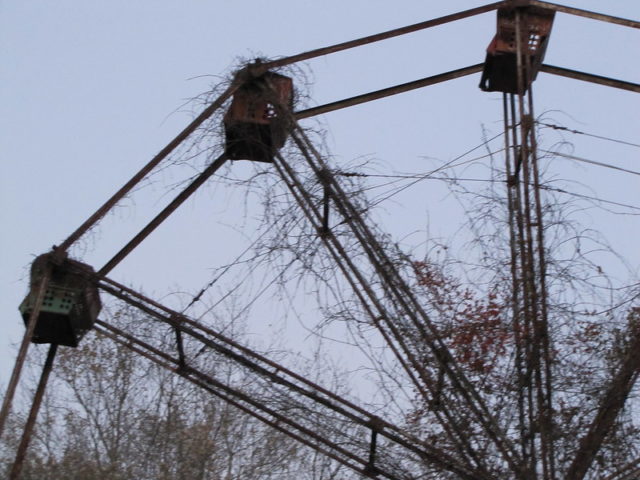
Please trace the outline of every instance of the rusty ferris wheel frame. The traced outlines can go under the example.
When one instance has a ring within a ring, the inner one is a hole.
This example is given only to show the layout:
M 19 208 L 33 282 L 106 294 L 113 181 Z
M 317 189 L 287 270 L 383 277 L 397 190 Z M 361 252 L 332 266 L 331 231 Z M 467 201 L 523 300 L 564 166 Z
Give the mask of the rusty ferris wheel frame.
M 472 446 L 464 441 L 451 417 L 451 435 L 458 440 L 462 453 L 459 458 L 408 433 L 402 429 L 225 336 L 107 277 L 110 272 L 228 160 L 229 155 L 223 153 L 97 272 L 77 271 L 103 292 L 121 300 L 175 329 L 175 350 L 166 352 L 104 321 L 97 320 L 94 327 L 100 333 L 172 371 L 276 429 L 365 476 L 374 478 L 403 479 L 412 477 L 394 468 L 393 453 L 400 450 L 439 469 L 466 479 L 496 479 L 476 456 Z M 535 0 L 505 0 L 397 29 L 271 61 L 247 65 L 224 92 L 48 256 L 50 263 L 36 285 L 32 285 L 33 304 L 26 322 L 26 329 L 0 412 L 0 436 L 3 430 L 55 265 L 65 263 L 68 249 L 98 222 L 144 178 L 242 88 L 247 78 L 260 78 L 273 69 L 501 9 L 516 11 L 517 75 L 515 92 L 503 93 L 506 141 L 509 204 L 512 235 L 525 248 L 512 250 L 512 262 L 521 275 L 514 275 L 514 289 L 522 295 L 517 317 L 531 324 L 532 338 L 522 340 L 538 362 L 529 386 L 531 400 L 522 399 L 521 410 L 536 412 L 540 435 L 514 447 L 493 422 L 487 407 L 456 366 L 453 358 L 434 332 L 425 331 L 423 340 L 428 343 L 463 403 L 491 439 L 515 478 L 534 478 L 539 467 L 545 480 L 558 478 L 549 431 L 551 406 L 550 373 L 546 352 L 545 265 L 537 174 L 535 137 L 530 120 L 534 109 L 527 78 L 533 68 L 524 48 L 521 14 L 528 8 L 570 14 L 637 29 L 640 22 Z M 186 337 L 229 358 L 256 377 L 265 380 L 297 401 L 311 401 L 315 407 L 357 427 L 362 438 L 359 444 L 347 449 L 303 418 L 291 418 L 190 365 L 182 344 Z M 343 191 L 298 125 L 296 121 L 480 72 L 486 64 L 478 64 L 304 110 L 284 113 L 292 139 L 344 218 L 358 217 Z M 273 163 L 307 218 L 322 234 L 322 240 L 354 289 L 374 319 L 389 316 L 355 266 L 348 261 L 339 241 L 326 230 L 326 213 L 316 206 L 284 158 L 276 151 Z M 640 361 L 639 355 L 629 355 L 600 402 L 600 408 L 564 477 L 573 480 L 584 478 L 606 433 L 627 399 L 619 391 L 629 392 L 638 376 Z M 390 264 L 365 223 L 356 219 L 349 225 L 377 272 L 390 287 L 394 299 L 416 325 L 429 325 L 429 319 Z M 10 478 L 18 479 L 58 345 L 51 344 Z M 406 370 L 429 393 L 429 381 L 414 361 L 415 352 L 392 327 L 380 330 Z M 640 93 L 640 84 L 543 64 L 537 66 L 538 71 Z M 636 459 L 611 476 L 609 480 L 622 480 L 640 472 L 640 459 Z M 538 449 L 542 466 L 525 464 L 525 457 Z M 640 335 L 632 348 L 640 352 Z M 516 182 L 520 171 L 527 179 Z

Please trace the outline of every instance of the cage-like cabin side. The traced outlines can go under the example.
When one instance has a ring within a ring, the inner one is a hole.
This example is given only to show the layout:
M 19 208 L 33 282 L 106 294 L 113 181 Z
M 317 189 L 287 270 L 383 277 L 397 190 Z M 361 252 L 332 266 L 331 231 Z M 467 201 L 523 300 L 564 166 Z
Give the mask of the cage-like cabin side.
M 287 136 L 286 122 L 279 110 L 283 107 L 291 111 L 293 100 L 293 83 L 291 78 L 272 72 L 268 72 L 244 83 L 236 92 L 229 108 L 224 117 L 225 141 L 225 150 L 229 159 L 234 160 L 243 159 L 264 162 L 272 162 L 275 152 L 284 146 Z
M 554 10 L 528 6 L 524 7 L 497 9 L 497 32 L 488 47 L 480 87 L 483 91 L 500 91 L 506 93 L 524 93 L 535 79 L 542 63 L 546 50 L 555 14 Z M 522 86 L 518 85 L 517 39 L 516 12 L 519 13 L 523 47 L 522 66 Z
M 53 262 L 51 252 L 39 256 L 34 261 L 31 268 L 30 290 L 19 308 L 26 325 L 35 306 L 40 282 L 47 269 L 51 268 L 51 274 L 32 338 L 32 343 L 48 343 L 76 347 L 87 331 L 91 329 L 101 309 L 101 303 L 97 287 L 89 283 L 89 278 L 94 272 L 93 268 L 83 263 L 69 259 L 65 259 L 61 262 Z

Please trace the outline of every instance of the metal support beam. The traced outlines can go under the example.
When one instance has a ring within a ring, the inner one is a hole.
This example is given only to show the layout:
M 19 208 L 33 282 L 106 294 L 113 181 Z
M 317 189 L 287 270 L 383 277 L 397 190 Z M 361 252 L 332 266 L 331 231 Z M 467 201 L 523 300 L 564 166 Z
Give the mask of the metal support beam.
M 495 10 L 509 2 L 500 1 L 463 11 L 429 20 L 407 26 L 394 29 L 368 36 L 312 50 L 280 59 L 266 62 L 260 66 L 265 70 L 280 67 L 322 56 L 369 44 L 426 29 L 489 12 Z
M 177 365 L 179 360 L 154 347 L 148 343 L 136 337 L 102 321 L 98 321 L 96 330 L 100 333 L 127 347 L 188 380 L 224 400 L 237 408 L 285 434 L 354 470 L 360 473 L 364 473 L 367 465 L 367 457 L 355 454 L 348 448 L 329 438 L 324 437 L 317 431 L 308 427 L 301 423 L 299 418 L 282 413 L 269 407 L 258 401 L 251 395 L 222 383 L 211 376 L 199 370 L 189 367 L 182 369 Z M 380 474 L 390 480 L 410 480 L 407 476 L 389 469 L 380 469 Z M 475 477 L 465 477 L 470 479 Z
M 180 368 L 186 368 L 186 361 L 182 336 L 182 333 L 180 329 L 176 327 L 174 327 L 176 338 L 176 348 L 178 353 L 179 363 Z
M 428 77 L 387 88 L 340 100 L 334 102 L 300 111 L 294 114 L 295 118 L 299 120 L 345 108 L 391 96 L 458 78 L 482 71 L 484 64 L 481 63 L 467 67 Z
M 33 430 L 42 401 L 50 373 L 52 369 L 55 356 L 57 352 L 58 344 L 51 344 L 45 362 L 37 389 L 35 393 L 32 405 L 23 433 L 10 474 L 10 480 L 18 480 L 21 472 L 24 460 L 30 441 Z
M 48 286 L 51 274 L 51 268 L 48 267 L 41 279 L 33 309 L 29 316 L 26 328 L 8 386 L 5 395 L 0 413 L 0 438 L 7 418 L 10 411 L 15 393 L 21 374 L 22 370 L 34 332 Z
M 599 403 L 599 408 L 587 434 L 581 439 L 578 451 L 566 475 L 566 480 L 582 480 L 585 476 L 593 462 L 604 440 L 624 406 L 629 395 L 640 373 L 640 326 L 631 326 L 633 330 L 633 341 L 628 345 L 625 357 L 617 373 L 611 380 Z
M 640 474 L 640 456 L 620 468 L 612 474 L 601 480 L 624 480 L 628 478 L 634 474 Z
M 103 279 L 99 284 L 100 289 L 124 301 L 130 305 L 188 336 L 203 346 L 219 353 L 232 360 L 239 366 L 257 375 L 269 381 L 272 385 L 286 388 L 288 392 L 301 400 L 312 402 L 317 410 L 321 408 L 356 426 L 371 428 L 371 418 L 377 418 L 371 413 L 280 365 L 247 348 L 242 346 L 207 327 L 148 299 L 142 295 L 109 279 Z M 457 474 L 462 478 L 479 480 L 490 478 L 459 464 L 457 459 L 435 447 L 413 437 L 394 425 L 380 419 L 375 425 L 379 436 L 405 450 L 421 457 L 425 461 Z M 98 320 L 97 325 L 113 330 L 118 328 Z M 180 372 L 192 372 L 194 368 L 187 365 Z M 180 368 L 179 355 L 173 362 Z M 163 357 L 174 358 L 167 353 L 162 353 Z M 105 281 L 114 286 L 106 285 Z
M 640 28 L 640 22 L 638 21 L 613 16 L 567 6 L 536 0 L 529 0 L 527 5 L 535 6 L 560 12 L 592 19 L 609 23 L 616 24 L 633 28 Z
M 213 162 L 186 188 L 149 223 L 120 250 L 109 262 L 102 267 L 98 273 L 99 277 L 106 275 L 118 264 L 137 246 L 201 186 L 227 161 L 227 157 L 224 153 Z
M 121 200 L 164 159 L 184 141 L 222 106 L 225 101 L 233 95 L 240 85 L 239 81 L 233 83 L 186 127 L 166 146 L 109 199 L 58 247 L 54 250 L 61 252 L 65 251 L 108 212 L 112 208 Z
M 560 67 L 543 64 L 539 70 L 543 72 L 565 77 L 602 85 L 634 92 L 640 93 L 640 84 L 620 80 L 602 76 L 587 73 L 568 69 Z

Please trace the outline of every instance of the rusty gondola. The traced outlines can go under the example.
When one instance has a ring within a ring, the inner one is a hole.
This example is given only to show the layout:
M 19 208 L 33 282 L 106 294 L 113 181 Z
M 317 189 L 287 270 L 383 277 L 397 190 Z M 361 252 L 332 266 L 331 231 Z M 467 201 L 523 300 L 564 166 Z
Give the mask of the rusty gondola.
M 19 308 L 26 326 L 32 312 L 35 308 L 39 285 L 47 270 L 51 270 L 50 277 L 39 314 L 36 321 L 32 342 L 37 343 L 55 344 L 73 347 L 77 347 L 81 339 L 92 327 L 101 309 L 101 303 L 97 287 L 90 284 L 89 278 L 94 272 L 93 268 L 81 262 L 67 258 L 60 261 L 54 261 L 54 254 L 48 253 L 36 258 L 31 266 L 30 285 L 30 290 Z
M 277 150 L 283 147 L 287 137 L 286 120 L 280 108 L 287 108 L 290 112 L 293 102 L 293 83 L 291 78 L 274 72 L 267 72 L 259 76 L 247 79 L 236 92 L 229 108 L 224 117 L 224 122 L 226 154 L 230 160 L 246 159 L 254 161 L 271 163 Z
M 554 11 L 538 7 L 529 6 L 513 8 L 500 8 L 497 12 L 497 32 L 487 49 L 487 53 L 480 84 L 480 88 L 485 91 L 498 91 L 506 93 L 524 93 L 535 79 L 540 68 L 546 51 L 555 13 Z M 521 58 L 522 66 L 522 84 L 519 86 L 518 69 L 518 43 L 517 34 L 519 30 L 523 54 Z M 520 22 L 518 27 L 518 17 Z

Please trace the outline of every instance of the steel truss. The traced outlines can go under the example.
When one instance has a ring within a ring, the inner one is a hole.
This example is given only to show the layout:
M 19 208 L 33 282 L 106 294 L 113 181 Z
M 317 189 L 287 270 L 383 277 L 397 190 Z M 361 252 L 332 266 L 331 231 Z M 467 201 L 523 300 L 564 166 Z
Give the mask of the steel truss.
M 173 349 L 159 338 L 154 346 L 148 338 L 141 339 L 136 333 L 135 324 L 128 330 L 104 320 L 97 321 L 97 331 L 111 338 L 227 401 L 278 430 L 327 455 L 354 470 L 365 475 L 378 475 L 391 479 L 414 479 L 411 467 L 425 464 L 454 473 L 465 479 L 488 478 L 467 467 L 451 455 L 412 436 L 398 427 L 300 375 L 208 327 L 158 303 L 139 293 L 108 278 L 104 278 L 97 283 L 102 291 L 134 307 L 154 321 L 167 327 L 176 334 Z M 216 378 L 214 365 L 199 365 L 195 354 L 193 360 L 186 351 L 202 352 L 204 348 L 234 362 L 236 367 L 249 376 L 251 391 Z

